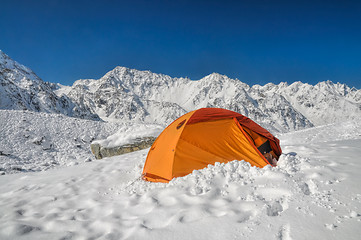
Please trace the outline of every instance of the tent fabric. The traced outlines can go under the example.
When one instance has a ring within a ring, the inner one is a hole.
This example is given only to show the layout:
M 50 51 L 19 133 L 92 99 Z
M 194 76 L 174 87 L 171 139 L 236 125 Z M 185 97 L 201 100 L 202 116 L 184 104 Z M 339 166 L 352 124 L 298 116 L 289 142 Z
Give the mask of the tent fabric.
M 244 126 L 242 127 L 245 132 L 246 132 L 253 142 L 256 147 L 258 148 L 262 145 L 268 141 L 269 140 L 265 137 L 264 137 L 257 133 Z
M 240 125 L 244 126 L 264 137 L 271 140 L 270 142 L 272 147 L 274 151 L 278 157 L 282 153 L 281 149 L 279 145 L 279 140 L 266 130 L 256 123 L 250 119 L 236 112 L 224 109 L 218 108 L 201 108 L 201 109 L 194 111 L 191 117 L 188 122 L 188 124 L 204 121 L 214 121 L 216 120 L 235 117 L 239 121 Z
M 187 121 L 194 112 L 189 112 L 176 120 L 172 123 L 161 133 L 153 144 L 148 154 L 147 158 L 143 172 L 143 176 L 146 172 L 146 179 L 152 179 L 157 181 L 158 177 L 160 182 L 165 182 L 161 179 L 166 179 L 166 183 L 167 182 L 172 179 L 172 171 L 174 154 L 176 146 L 178 142 L 179 138 L 186 123 L 182 127 L 177 129 L 177 125 L 185 120 Z M 150 173 L 157 177 L 157 178 L 152 177 L 147 177 Z
M 222 119 L 238 117 L 242 116 L 243 118 L 243 115 L 239 114 L 239 113 L 219 108 L 202 108 L 193 112 L 195 113 L 193 114 L 187 124 L 191 124 L 199 122 L 213 121 Z
M 257 148 L 268 140 L 272 149 L 277 157 L 281 154 L 281 150 L 279 146 L 279 140 L 260 126 L 248 118 L 238 113 L 224 109 L 214 108 L 204 108 L 187 113 L 182 116 L 169 125 L 159 136 L 153 144 L 148 154 L 143 171 L 143 179 L 155 182 L 167 182 L 176 177 L 184 176 L 190 173 L 194 170 L 201 169 L 210 164 L 217 162 L 225 163 L 234 160 L 244 160 L 250 163 L 252 166 L 263 167 L 269 164 L 269 163 Z

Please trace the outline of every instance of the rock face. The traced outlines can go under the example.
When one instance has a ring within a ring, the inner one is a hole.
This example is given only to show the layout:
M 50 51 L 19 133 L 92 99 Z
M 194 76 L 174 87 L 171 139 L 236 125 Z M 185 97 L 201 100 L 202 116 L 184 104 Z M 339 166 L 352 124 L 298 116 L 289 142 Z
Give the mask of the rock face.
M 136 138 L 132 143 L 114 147 L 104 147 L 102 146 L 98 143 L 92 143 L 91 146 L 91 150 L 94 155 L 97 159 L 101 159 L 105 157 L 110 157 L 115 156 L 140 150 L 150 147 L 152 145 L 156 138 L 154 137 L 144 137 L 142 138 Z

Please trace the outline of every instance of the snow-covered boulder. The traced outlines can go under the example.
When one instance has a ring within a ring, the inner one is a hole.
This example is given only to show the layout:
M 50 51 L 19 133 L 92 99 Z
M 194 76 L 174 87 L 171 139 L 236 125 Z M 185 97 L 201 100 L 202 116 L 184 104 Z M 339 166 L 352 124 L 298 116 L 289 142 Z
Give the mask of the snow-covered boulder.
M 91 150 L 94 155 L 96 159 L 101 159 L 105 157 L 110 157 L 119 155 L 132 152 L 141 150 L 149 147 L 152 145 L 156 138 L 154 137 L 144 137 L 142 138 L 138 138 L 134 139 L 134 142 L 120 146 L 110 147 L 101 146 L 99 143 L 95 143 L 91 144 Z
M 164 128 L 164 126 L 151 124 L 145 124 L 143 125 L 137 125 L 131 126 L 127 129 L 121 129 L 114 134 L 107 137 L 106 139 L 93 141 L 90 147 L 92 152 L 97 159 L 114 156 L 136 151 L 150 147 L 161 132 Z

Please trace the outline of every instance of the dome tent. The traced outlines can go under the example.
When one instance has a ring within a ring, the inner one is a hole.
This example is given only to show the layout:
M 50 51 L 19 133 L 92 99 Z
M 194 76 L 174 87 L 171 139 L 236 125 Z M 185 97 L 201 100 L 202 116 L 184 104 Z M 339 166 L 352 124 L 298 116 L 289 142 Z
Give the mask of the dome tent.
M 238 113 L 224 109 L 216 108 L 202 108 L 183 115 L 168 126 L 158 137 L 149 150 L 143 171 L 143 179 L 154 182 L 167 182 L 176 177 L 184 176 L 195 170 L 201 169 L 216 162 L 225 163 L 234 160 L 244 160 L 250 163 L 252 166 L 263 167 L 271 163 L 263 156 L 262 152 L 271 152 L 274 157 L 278 159 L 282 152 L 279 144 L 279 140 L 266 130 L 248 118 Z

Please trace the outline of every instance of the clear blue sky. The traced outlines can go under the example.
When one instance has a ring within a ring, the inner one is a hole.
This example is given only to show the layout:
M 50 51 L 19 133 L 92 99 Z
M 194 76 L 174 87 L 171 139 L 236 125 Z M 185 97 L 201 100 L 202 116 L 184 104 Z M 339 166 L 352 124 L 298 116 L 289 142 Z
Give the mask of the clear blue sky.
M 117 66 L 122 66 L 161 73 L 176 77 L 189 77 L 195 81 L 213 72 L 217 72 L 253 85 L 258 84 L 300 81 L 314 84 L 320 81 L 330 80 L 361 88 L 361 1 L 255 1 L 195 1 L 137 1 L 114 1 L 110 0 L 94 1 L 73 1 L 0 0 L 0 49 L 17 61 L 33 69 L 43 80 L 70 85 L 76 80 L 82 78 L 99 78 Z

